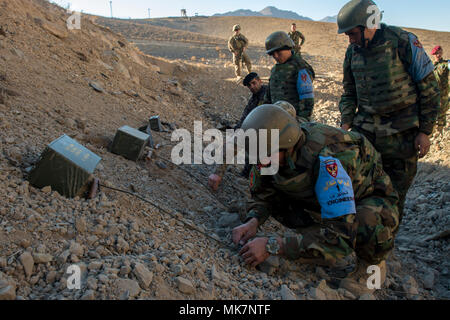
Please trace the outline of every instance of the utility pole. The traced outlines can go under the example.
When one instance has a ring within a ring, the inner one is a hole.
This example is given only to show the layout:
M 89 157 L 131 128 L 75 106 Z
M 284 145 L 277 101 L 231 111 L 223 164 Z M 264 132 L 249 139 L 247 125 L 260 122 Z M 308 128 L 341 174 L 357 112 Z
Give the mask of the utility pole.
M 112 3 L 112 1 L 110 1 L 110 5 L 111 15 L 111 19 L 113 16 Z
M 150 13 L 151 9 L 149 7 L 148 10 L 148 18 L 150 19 L 151 18 Z

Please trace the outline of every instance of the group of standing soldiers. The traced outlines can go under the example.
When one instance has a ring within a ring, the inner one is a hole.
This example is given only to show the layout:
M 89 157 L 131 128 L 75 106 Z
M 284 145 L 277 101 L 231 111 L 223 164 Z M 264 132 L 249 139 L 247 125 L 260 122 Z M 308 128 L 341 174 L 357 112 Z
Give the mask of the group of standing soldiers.
M 278 62 L 272 69 L 268 86 L 262 85 L 258 76 L 250 71 L 244 82 L 252 91 L 252 110 L 247 109 L 238 126 L 245 130 L 279 129 L 279 149 L 271 149 L 271 138 L 267 139 L 268 157 L 251 166 L 249 177 L 251 195 L 244 224 L 233 229 L 232 241 L 243 246 L 240 253 L 247 264 L 257 266 L 271 255 L 279 255 L 309 263 L 330 265 L 354 251 L 358 259 L 355 271 L 341 281 L 341 287 L 357 295 L 371 291 L 366 282 L 368 265 L 377 265 L 381 273 L 381 284 L 385 278 L 385 261 L 393 249 L 395 237 L 404 213 L 406 195 L 417 171 L 417 161 L 428 153 L 431 145 L 430 137 L 438 119 L 438 131 L 443 131 L 448 103 L 448 62 L 442 58 L 443 49 L 438 45 L 432 52 L 436 62 L 434 66 L 415 34 L 383 23 L 373 26 L 369 8 L 377 5 L 371 0 L 350 0 L 340 11 L 337 19 L 338 33 L 347 35 L 350 43 L 343 63 L 344 89 L 339 105 L 341 116 L 341 128 L 310 122 L 314 104 L 314 70 L 296 51 L 304 42 L 304 38 L 297 34 L 294 25 L 290 35 L 281 31 L 272 33 L 266 40 L 266 52 Z M 257 229 L 270 215 L 287 227 L 295 230 L 297 234 L 281 237 L 256 237 Z M 274 176 L 261 176 L 262 163 L 278 162 L 280 170 Z M 237 58 L 240 54 L 249 69 L 251 65 L 245 50 L 249 42 L 238 32 L 236 37 L 243 39 L 240 51 L 233 49 Z M 220 179 L 215 175 L 210 175 L 210 185 L 216 189 Z M 298 46 L 292 39 L 303 40 Z M 236 74 L 240 77 L 240 69 L 236 66 Z M 264 91 L 263 96 L 256 88 Z

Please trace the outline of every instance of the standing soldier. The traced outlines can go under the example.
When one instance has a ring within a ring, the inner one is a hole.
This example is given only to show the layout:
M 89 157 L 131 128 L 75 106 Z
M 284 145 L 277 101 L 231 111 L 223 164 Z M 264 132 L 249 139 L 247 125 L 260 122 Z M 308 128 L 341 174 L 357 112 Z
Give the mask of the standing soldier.
M 251 73 L 251 62 L 249 57 L 245 51 L 248 46 L 248 40 L 244 35 L 240 33 L 241 28 L 239 24 L 233 26 L 233 30 L 235 34 L 230 38 L 228 42 L 228 46 L 229 50 L 233 53 L 233 63 L 235 66 L 235 72 L 236 76 L 240 81 L 241 77 L 241 60 L 244 65 L 244 62 L 249 73 Z
M 439 104 L 439 90 L 433 71 L 433 65 L 416 36 L 400 28 L 379 23 L 382 14 L 372 0 L 351 0 L 340 10 L 337 20 L 340 34 L 345 33 L 349 38 L 350 44 L 347 50 L 343 66 L 344 80 L 343 78 L 344 91 L 339 104 L 341 115 L 341 128 L 345 130 L 353 129 L 365 135 L 382 155 L 383 167 L 391 179 L 400 199 L 399 206 L 401 220 L 403 213 L 403 208 L 407 192 L 417 171 L 418 157 L 424 157 L 428 152 L 431 144 L 429 136 L 432 132 L 436 120 Z
M 446 114 L 448 109 L 448 105 L 449 97 L 448 99 L 449 87 L 449 62 L 443 59 L 443 50 L 441 46 L 435 46 L 430 54 L 434 56 L 435 61 L 434 66 L 434 73 L 438 83 L 440 89 L 441 103 L 441 107 L 438 116 L 437 124 L 438 126 L 438 133 L 443 136 L 443 130 L 446 125 Z
M 301 32 L 297 31 L 296 30 L 296 23 L 292 23 L 291 28 L 291 32 L 288 33 L 289 37 L 291 38 L 294 43 L 294 52 L 299 55 L 301 55 L 301 48 L 303 45 L 305 41 L 305 37 L 304 36 Z M 302 39 L 301 43 L 299 43 L 300 39 Z
M 309 121 L 313 111 L 314 103 L 314 95 L 313 80 L 315 76 L 313 68 L 299 55 L 293 54 L 294 43 L 287 33 L 282 31 L 277 31 L 268 36 L 265 43 L 266 53 L 270 55 L 276 60 L 277 64 L 272 68 L 269 82 L 269 86 L 264 100 L 264 104 L 270 104 L 279 101 L 286 101 L 292 104 L 295 108 L 298 116 L 303 118 Z

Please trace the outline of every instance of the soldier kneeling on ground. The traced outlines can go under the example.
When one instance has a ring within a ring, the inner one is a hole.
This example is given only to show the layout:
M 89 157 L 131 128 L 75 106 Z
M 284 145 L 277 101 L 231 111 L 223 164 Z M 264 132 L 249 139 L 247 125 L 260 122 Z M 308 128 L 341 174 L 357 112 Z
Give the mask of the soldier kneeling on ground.
M 367 286 L 367 266 L 378 265 L 381 277 L 380 281 L 382 285 L 386 275 L 385 260 L 394 247 L 394 236 L 398 228 L 398 195 L 392 185 L 390 178 L 382 169 L 381 156 L 364 136 L 355 132 L 346 132 L 340 129 L 317 123 L 300 123 L 286 111 L 276 105 L 262 105 L 253 110 L 244 121 L 241 129 L 266 129 L 268 138 L 267 150 L 271 150 L 271 129 L 279 129 L 279 148 L 270 152 L 270 163 L 279 162 L 279 171 L 274 175 L 261 175 L 261 164 L 252 166 L 250 177 L 251 198 L 248 203 L 246 222 L 232 230 L 233 243 L 242 245 L 240 254 L 248 265 L 255 266 L 266 260 L 271 255 L 279 255 L 305 263 L 332 266 L 339 260 L 355 251 L 358 260 L 356 270 L 341 281 L 340 286 L 358 296 L 371 291 Z M 282 237 L 255 237 L 257 229 L 271 216 L 285 226 L 295 230 L 295 234 Z M 258 159 L 259 163 L 267 163 L 267 159 Z

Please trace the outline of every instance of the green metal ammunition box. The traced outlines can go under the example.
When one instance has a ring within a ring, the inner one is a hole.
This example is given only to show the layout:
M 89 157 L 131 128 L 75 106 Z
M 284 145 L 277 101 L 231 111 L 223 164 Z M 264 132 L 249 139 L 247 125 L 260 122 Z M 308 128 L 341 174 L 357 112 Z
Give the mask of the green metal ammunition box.
M 119 128 L 116 134 L 111 148 L 111 152 L 122 156 L 130 160 L 135 161 L 142 157 L 144 151 L 144 147 L 148 144 L 150 137 L 149 135 L 128 126 L 124 126 Z
M 29 180 L 32 185 L 39 188 L 47 186 L 51 186 L 52 190 L 56 190 L 62 195 L 71 198 L 82 195 L 90 178 L 101 158 L 68 136 L 64 135 L 49 144 L 41 155 L 41 159 L 30 174 Z
M 152 116 L 149 120 L 149 122 L 151 130 L 156 131 L 163 131 L 161 123 L 160 118 L 159 116 Z

